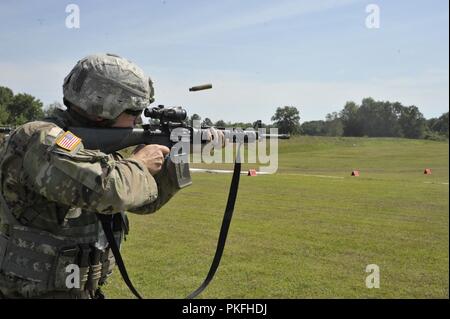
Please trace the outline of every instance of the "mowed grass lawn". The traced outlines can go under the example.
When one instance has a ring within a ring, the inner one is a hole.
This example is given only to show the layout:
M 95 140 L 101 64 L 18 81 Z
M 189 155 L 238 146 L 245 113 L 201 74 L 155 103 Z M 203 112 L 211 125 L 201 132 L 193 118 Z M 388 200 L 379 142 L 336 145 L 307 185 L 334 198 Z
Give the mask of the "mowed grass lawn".
M 236 208 L 222 262 L 213 281 L 199 298 L 449 298 L 449 154 L 448 143 L 405 139 L 301 137 L 280 142 L 279 171 L 274 175 L 252 177 L 242 176 Z M 193 185 L 182 191 L 156 214 L 144 216 L 130 215 L 131 232 L 122 250 L 132 280 L 146 298 L 183 298 L 202 282 L 208 270 L 214 253 L 232 175 L 193 173 Z M 112 298 L 132 298 L 117 270 L 105 292 Z M 367 264 L 377 264 L 380 269 L 380 289 L 368 289 L 365 284 Z M 361 171 L 361 177 L 350 177 L 353 168 Z M 432 168 L 432 175 L 423 175 L 424 168 Z

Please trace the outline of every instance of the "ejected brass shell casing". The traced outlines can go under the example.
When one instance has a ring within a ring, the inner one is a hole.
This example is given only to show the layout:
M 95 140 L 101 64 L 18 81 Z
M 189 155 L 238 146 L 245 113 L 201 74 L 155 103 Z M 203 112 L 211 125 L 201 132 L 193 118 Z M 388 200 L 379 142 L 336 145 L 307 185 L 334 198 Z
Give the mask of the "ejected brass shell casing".
M 210 89 L 212 88 L 212 84 L 206 84 L 202 85 L 196 86 L 189 88 L 189 91 L 197 91 L 201 90 Z

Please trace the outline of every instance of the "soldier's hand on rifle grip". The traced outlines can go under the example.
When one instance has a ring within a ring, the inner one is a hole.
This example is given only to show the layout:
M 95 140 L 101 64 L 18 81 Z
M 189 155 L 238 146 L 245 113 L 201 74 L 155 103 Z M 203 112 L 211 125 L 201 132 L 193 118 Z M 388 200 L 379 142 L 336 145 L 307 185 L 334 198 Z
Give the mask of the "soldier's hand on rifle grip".
M 222 148 L 226 146 L 227 142 L 225 139 L 224 133 L 220 130 L 219 130 L 212 127 L 208 129 L 207 134 L 207 141 L 209 142 L 213 142 L 213 145 L 217 148 Z
M 138 160 L 142 162 L 153 176 L 157 174 L 161 169 L 164 162 L 165 156 L 170 153 L 169 147 L 160 145 L 152 144 L 150 145 L 142 145 L 137 147 L 131 156 L 130 159 Z

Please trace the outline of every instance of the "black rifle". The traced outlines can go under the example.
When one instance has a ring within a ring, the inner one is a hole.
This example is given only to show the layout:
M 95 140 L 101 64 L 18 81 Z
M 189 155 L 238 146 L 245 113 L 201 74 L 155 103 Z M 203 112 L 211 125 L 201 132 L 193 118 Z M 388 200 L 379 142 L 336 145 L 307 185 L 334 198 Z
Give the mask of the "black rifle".
M 132 146 L 143 144 L 158 144 L 166 146 L 170 148 L 179 142 L 184 142 L 192 144 L 197 141 L 203 143 L 207 142 L 208 127 L 197 128 L 190 126 L 186 123 L 187 113 L 182 107 L 176 107 L 166 108 L 162 105 L 149 109 L 145 109 L 144 114 L 146 117 L 159 122 L 158 124 L 146 124 L 141 128 L 100 128 L 70 127 L 67 129 L 83 140 L 83 144 L 86 149 L 97 149 L 108 154 Z M 255 142 L 259 139 L 272 137 L 279 138 L 289 138 L 289 135 L 281 134 L 262 134 L 255 130 L 243 130 L 239 128 L 216 128 L 224 133 L 224 138 L 234 143 L 251 143 Z

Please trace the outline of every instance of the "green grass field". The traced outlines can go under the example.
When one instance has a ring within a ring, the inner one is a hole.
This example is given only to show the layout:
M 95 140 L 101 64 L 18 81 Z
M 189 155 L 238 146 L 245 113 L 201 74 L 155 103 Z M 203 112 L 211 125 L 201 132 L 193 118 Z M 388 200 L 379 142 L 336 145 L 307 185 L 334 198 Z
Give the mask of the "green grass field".
M 214 280 L 200 298 L 449 298 L 449 145 L 445 142 L 381 138 L 351 138 L 301 137 L 280 142 L 279 171 L 274 175 L 252 177 L 242 176 L 236 208 L 222 262 Z M 209 268 L 215 249 L 232 175 L 193 173 L 193 185 L 182 191 L 157 214 L 146 216 L 130 216 L 131 232 L 122 250 L 132 280 L 146 298 L 183 298 L 202 282 Z M 117 271 L 105 291 L 112 298 L 132 298 Z M 380 289 L 368 289 L 365 285 L 367 264 L 377 264 L 380 268 Z M 353 168 L 361 171 L 361 177 L 350 177 Z M 424 168 L 432 168 L 432 175 L 423 175 Z

